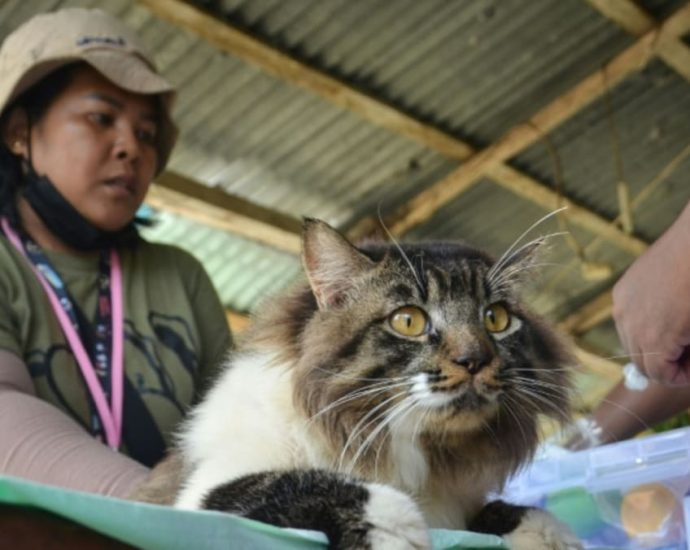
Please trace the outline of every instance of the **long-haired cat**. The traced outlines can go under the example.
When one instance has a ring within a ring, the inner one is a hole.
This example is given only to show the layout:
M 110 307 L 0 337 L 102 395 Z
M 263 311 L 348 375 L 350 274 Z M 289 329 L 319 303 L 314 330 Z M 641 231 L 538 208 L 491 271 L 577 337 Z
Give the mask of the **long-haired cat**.
M 521 247 L 497 261 L 467 245 L 444 243 L 410 245 L 376 244 L 357 248 L 324 222 L 306 219 L 303 240 L 303 262 L 308 282 L 282 297 L 275 298 L 257 318 L 244 346 L 231 356 L 222 375 L 191 415 L 179 438 L 181 458 L 188 473 L 176 502 L 177 507 L 218 509 L 278 525 L 325 531 L 333 548 L 428 548 L 427 527 L 469 529 L 506 536 L 512 547 L 526 550 L 581 548 L 569 531 L 545 512 L 487 500 L 487 494 L 500 489 L 508 476 L 533 455 L 538 439 L 538 415 L 545 414 L 562 421 L 568 417 L 570 387 L 567 372 L 572 360 L 557 336 L 528 311 L 518 297 L 522 279 L 530 275 L 539 241 Z

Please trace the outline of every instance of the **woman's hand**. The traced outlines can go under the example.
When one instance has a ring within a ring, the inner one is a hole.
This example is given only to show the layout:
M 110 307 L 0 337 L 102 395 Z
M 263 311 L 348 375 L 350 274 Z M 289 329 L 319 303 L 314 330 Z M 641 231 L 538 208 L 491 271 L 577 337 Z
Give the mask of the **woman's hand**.
M 613 314 L 620 339 L 630 358 L 650 378 L 669 385 L 690 385 L 690 202 L 676 221 L 651 247 L 634 262 L 613 289 Z

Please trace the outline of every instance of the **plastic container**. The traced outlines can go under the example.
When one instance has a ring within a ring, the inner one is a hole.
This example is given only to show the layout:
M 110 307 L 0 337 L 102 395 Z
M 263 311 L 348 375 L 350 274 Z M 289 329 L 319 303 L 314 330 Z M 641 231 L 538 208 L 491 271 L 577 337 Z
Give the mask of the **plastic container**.
M 583 541 L 586 548 L 604 548 L 642 550 L 690 550 L 686 541 L 690 526 L 690 497 L 686 496 L 690 490 L 690 427 L 555 457 L 536 460 L 516 475 L 507 485 L 502 497 L 514 503 L 538 506 L 548 510 L 568 524 Z

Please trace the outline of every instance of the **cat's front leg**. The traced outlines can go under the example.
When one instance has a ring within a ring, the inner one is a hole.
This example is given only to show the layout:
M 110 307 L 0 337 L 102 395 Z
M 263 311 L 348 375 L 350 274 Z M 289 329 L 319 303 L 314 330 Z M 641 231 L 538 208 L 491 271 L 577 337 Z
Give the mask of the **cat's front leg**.
M 498 500 L 487 504 L 469 524 L 469 529 L 478 532 L 503 536 L 512 550 L 583 550 L 583 545 L 566 525 L 561 522 L 548 512 L 537 508 L 514 505 Z
M 414 502 L 408 495 L 385 485 L 362 482 L 331 472 L 319 470 L 292 470 L 279 472 L 264 472 L 245 476 L 216 487 L 205 496 L 202 503 L 203 508 L 224 511 L 278 526 L 322 531 L 328 536 L 330 549 L 410 550 L 430 548 L 430 540 L 423 516 Z

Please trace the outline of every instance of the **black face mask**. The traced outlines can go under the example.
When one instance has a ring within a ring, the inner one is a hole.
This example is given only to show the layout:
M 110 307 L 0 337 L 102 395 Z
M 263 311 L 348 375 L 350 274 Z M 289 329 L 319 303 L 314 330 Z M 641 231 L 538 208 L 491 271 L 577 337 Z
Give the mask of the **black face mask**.
M 75 249 L 87 251 L 115 247 L 134 245 L 138 240 L 138 232 L 133 221 L 120 230 L 112 232 L 101 230 L 95 227 L 78 212 L 60 193 L 47 176 L 39 176 L 30 166 L 24 178 L 24 183 L 22 191 L 25 198 L 50 231 L 65 243 Z

